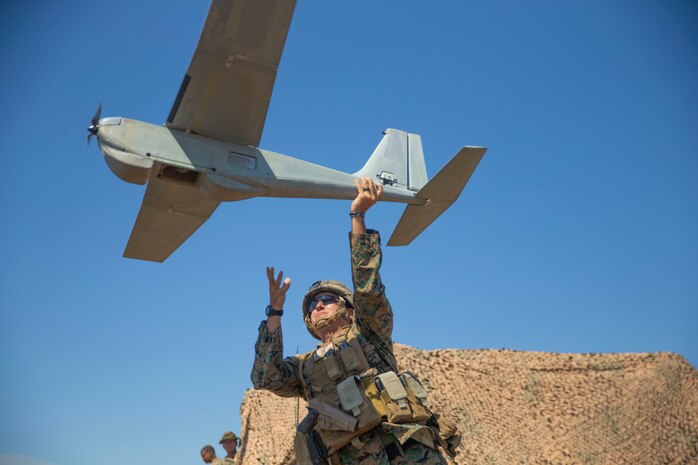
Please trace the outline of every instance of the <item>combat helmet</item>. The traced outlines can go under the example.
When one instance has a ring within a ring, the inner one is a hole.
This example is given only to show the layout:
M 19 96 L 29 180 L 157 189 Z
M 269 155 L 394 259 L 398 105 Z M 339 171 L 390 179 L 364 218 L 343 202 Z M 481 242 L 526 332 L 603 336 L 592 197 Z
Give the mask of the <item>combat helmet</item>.
M 232 432 L 228 431 L 223 434 L 223 435 L 219 442 L 219 444 L 223 444 L 224 442 L 231 441 L 235 442 L 237 446 L 241 446 L 240 445 L 241 440 Z
M 315 296 L 323 292 L 331 292 L 344 299 L 346 305 L 352 308 L 354 307 L 352 291 L 345 285 L 339 281 L 331 280 L 326 280 L 322 281 L 317 281 L 311 285 L 304 297 L 302 305 L 302 309 L 304 322 L 307 329 L 312 336 L 317 339 L 321 339 L 314 333 L 310 319 L 310 305 Z M 340 316 L 344 315 L 346 310 L 343 312 L 339 311 L 337 315 Z

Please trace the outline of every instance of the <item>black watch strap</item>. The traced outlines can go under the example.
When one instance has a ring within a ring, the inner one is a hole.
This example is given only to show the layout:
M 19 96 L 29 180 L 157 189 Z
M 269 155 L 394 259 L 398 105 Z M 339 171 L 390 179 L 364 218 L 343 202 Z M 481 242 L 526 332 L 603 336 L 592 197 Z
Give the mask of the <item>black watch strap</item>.
M 277 310 L 273 309 L 271 305 L 267 305 L 265 312 L 266 316 L 282 316 L 283 314 L 283 309 L 279 310 Z

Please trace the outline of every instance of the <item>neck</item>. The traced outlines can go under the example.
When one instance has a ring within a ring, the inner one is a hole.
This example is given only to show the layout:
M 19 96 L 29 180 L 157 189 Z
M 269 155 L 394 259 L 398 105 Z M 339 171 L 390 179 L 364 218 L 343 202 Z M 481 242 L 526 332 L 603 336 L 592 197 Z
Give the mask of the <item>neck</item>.
M 331 342 L 333 338 L 339 335 L 345 331 L 347 327 L 351 322 L 345 319 L 346 318 L 341 318 L 325 328 L 321 337 L 323 343 Z

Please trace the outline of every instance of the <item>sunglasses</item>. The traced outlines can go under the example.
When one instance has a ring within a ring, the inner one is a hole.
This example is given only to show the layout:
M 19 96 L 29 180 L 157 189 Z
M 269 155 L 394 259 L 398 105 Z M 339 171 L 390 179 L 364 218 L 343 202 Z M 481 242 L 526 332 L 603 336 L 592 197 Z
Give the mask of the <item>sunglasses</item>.
M 322 295 L 324 296 L 315 297 L 311 302 L 309 308 L 311 313 L 316 308 L 318 303 L 322 302 L 324 306 L 326 306 L 332 303 L 336 303 L 338 302 L 338 298 L 334 296 L 328 295 Z

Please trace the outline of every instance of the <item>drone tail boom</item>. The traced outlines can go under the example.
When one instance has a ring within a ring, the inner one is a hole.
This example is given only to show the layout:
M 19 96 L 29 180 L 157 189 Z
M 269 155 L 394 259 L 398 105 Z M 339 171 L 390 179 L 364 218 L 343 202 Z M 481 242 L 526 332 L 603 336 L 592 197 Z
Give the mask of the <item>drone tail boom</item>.
M 426 201 L 425 205 L 408 205 L 386 245 L 392 246 L 408 245 L 439 216 L 456 201 L 487 149 L 483 147 L 463 147 L 434 177 L 421 187 L 415 196 Z

